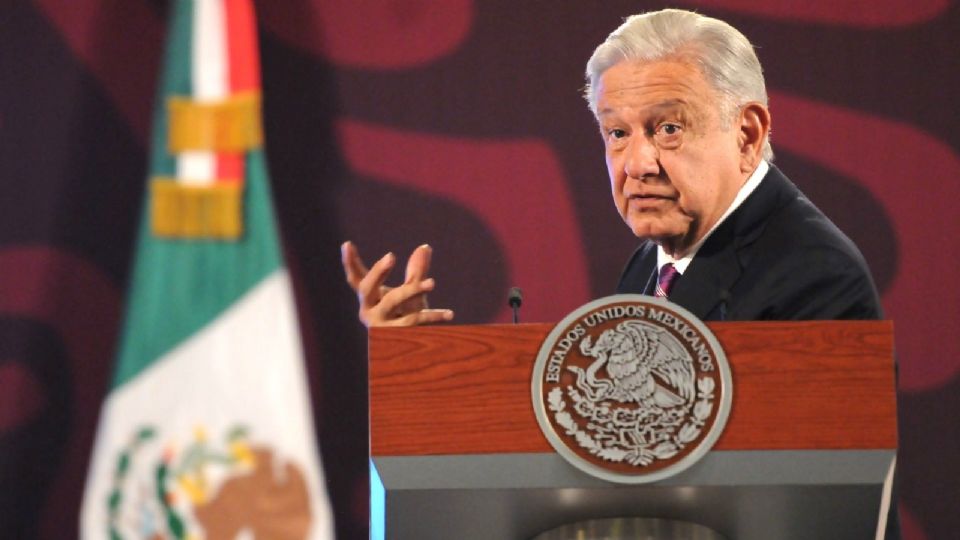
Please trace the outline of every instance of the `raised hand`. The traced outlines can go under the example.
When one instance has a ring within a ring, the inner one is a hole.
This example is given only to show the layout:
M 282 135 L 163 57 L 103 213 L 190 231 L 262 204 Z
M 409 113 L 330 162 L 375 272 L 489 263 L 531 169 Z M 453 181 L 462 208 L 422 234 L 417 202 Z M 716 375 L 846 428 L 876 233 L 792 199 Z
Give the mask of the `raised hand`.
M 368 327 L 381 326 L 410 326 L 452 320 L 454 313 L 448 309 L 430 309 L 427 304 L 426 294 L 434 289 L 435 279 L 426 277 L 430 266 L 432 255 L 432 248 L 425 244 L 416 248 L 408 260 L 403 284 L 396 287 L 385 286 L 385 282 L 397 262 L 394 253 L 387 253 L 368 269 L 362 260 L 355 245 L 348 241 L 341 246 L 342 262 L 347 281 L 357 294 L 359 301 L 359 317 L 361 322 Z

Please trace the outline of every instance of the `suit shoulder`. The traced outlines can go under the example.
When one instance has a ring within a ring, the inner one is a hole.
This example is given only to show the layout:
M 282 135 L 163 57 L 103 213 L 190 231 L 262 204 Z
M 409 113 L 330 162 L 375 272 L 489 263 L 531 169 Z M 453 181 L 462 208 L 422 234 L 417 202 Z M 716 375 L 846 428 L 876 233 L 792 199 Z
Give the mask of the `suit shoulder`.
M 798 191 L 795 197 L 771 214 L 764 233 L 757 241 L 764 244 L 764 253 L 776 256 L 808 256 L 818 252 L 835 261 L 846 259 L 864 271 L 868 272 L 866 261 L 859 249 L 851 239 L 844 233 L 804 195 Z
M 866 260 L 852 240 L 848 237 L 799 190 L 795 190 L 771 211 L 760 232 L 739 254 L 744 272 L 743 284 L 754 291 L 765 291 L 764 311 L 753 315 L 759 318 L 798 319 L 874 319 L 882 316 L 878 295 Z

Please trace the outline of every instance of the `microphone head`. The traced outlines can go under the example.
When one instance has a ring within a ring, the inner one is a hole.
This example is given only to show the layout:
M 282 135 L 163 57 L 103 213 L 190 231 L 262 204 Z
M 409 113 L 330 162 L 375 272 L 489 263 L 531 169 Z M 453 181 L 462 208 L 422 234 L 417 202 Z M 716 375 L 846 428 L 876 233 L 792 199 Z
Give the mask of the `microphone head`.
M 521 306 L 522 302 L 522 290 L 518 287 L 513 287 L 509 289 L 508 298 L 508 306 L 517 308 Z

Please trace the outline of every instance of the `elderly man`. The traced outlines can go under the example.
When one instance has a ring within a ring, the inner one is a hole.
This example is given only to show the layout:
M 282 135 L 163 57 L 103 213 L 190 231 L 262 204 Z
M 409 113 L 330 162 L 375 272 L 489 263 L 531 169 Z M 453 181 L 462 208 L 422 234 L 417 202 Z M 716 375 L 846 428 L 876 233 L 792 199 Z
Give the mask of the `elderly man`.
M 616 292 L 664 295 L 704 320 L 871 319 L 882 317 L 879 299 L 864 259 L 855 246 L 769 161 L 773 158 L 769 140 L 771 121 L 761 67 L 750 43 L 740 32 L 722 21 L 682 10 L 666 10 L 632 16 L 597 48 L 587 64 L 587 99 L 599 125 L 615 206 L 628 227 L 644 241 L 628 262 Z M 388 253 L 368 270 L 350 242 L 343 245 L 343 262 L 348 282 L 359 293 L 361 319 L 367 326 L 420 324 L 453 319 L 453 311 L 428 309 L 424 297 L 435 285 L 427 276 L 431 255 L 429 246 L 418 247 L 408 260 L 405 283 L 393 289 L 383 285 L 397 258 Z
M 681 10 L 664 10 L 630 17 L 595 50 L 587 65 L 587 99 L 601 129 L 614 204 L 626 224 L 642 242 L 623 272 L 616 292 L 663 295 L 705 320 L 878 319 L 882 313 L 876 289 L 861 253 L 771 162 L 773 156 L 769 141 L 771 121 L 762 70 L 751 44 L 740 32 L 722 21 Z M 397 260 L 389 253 L 367 270 L 350 242 L 343 245 L 343 262 L 349 284 L 359 293 L 361 320 L 369 326 L 419 324 L 453 319 L 452 311 L 426 308 L 425 294 L 434 288 L 433 280 L 426 277 L 432 253 L 428 245 L 417 248 L 408 262 L 405 282 L 397 288 L 384 287 L 384 281 Z M 897 537 L 896 513 L 891 511 L 887 529 Z

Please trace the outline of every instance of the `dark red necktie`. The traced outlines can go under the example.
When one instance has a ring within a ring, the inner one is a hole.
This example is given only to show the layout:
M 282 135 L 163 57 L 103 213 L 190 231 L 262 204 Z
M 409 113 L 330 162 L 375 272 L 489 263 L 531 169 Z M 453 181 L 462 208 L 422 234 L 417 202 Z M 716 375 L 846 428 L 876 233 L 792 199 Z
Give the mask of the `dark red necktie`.
M 658 276 L 658 280 L 654 296 L 664 298 L 668 297 L 670 291 L 680 274 L 672 263 L 667 263 L 660 268 Z

